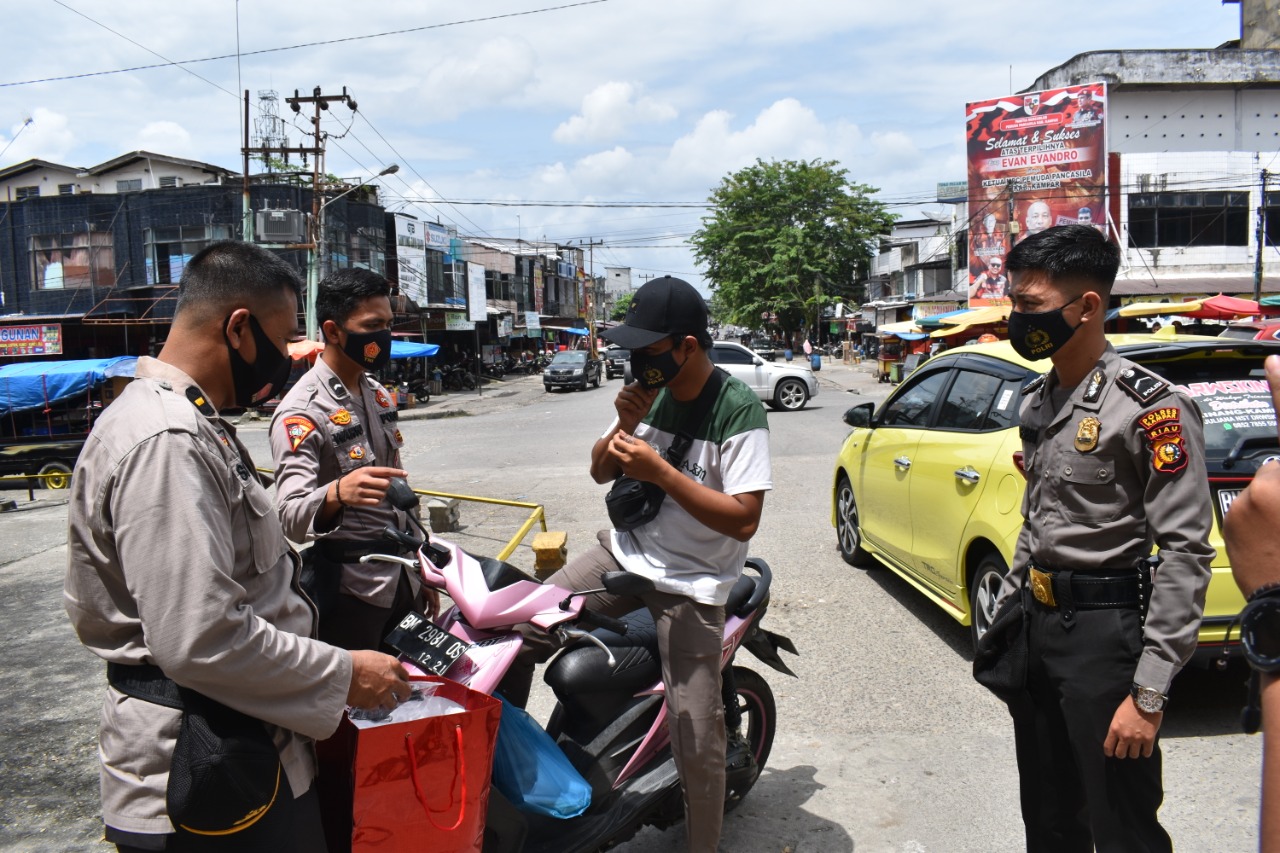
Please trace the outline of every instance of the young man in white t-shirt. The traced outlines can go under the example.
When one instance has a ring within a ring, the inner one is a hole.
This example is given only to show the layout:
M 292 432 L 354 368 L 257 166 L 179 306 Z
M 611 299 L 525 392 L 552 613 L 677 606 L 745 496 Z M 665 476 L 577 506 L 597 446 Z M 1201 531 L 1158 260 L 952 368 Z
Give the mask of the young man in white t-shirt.
M 636 292 L 623 325 L 603 333 L 608 340 L 630 350 L 634 382 L 622 388 L 615 401 L 617 417 L 591 449 L 591 475 L 597 483 L 606 484 L 623 475 L 660 487 L 666 495 L 655 518 L 630 530 L 602 530 L 596 543 L 548 581 L 570 589 L 598 589 L 604 572 L 626 570 L 653 579 L 658 590 L 641 598 L 655 619 L 671 721 L 672 748 L 684 792 L 689 850 L 716 851 L 724 810 L 726 742 L 720 664 L 727 595 L 743 568 L 749 541 L 758 527 L 766 491 L 772 488 L 767 423 L 760 401 L 747 385 L 726 375 L 714 378 L 721 386 L 697 425 L 698 398 L 716 370 L 707 353 L 711 347 L 706 302 L 688 282 L 665 276 L 646 283 Z M 501 689 L 507 699 L 522 706 L 527 699 L 534 665 L 547 659 L 556 649 L 548 635 L 528 633 L 525 647 Z M 595 593 L 584 602 L 593 611 L 620 617 L 636 607 L 636 599 Z M 664 455 L 679 432 L 693 440 L 678 469 Z

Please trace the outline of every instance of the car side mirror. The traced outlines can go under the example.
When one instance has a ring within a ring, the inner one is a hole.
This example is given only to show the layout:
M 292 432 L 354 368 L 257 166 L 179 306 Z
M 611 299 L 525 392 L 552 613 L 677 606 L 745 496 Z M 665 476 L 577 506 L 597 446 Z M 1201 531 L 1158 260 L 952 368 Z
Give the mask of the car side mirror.
M 851 427 L 856 428 L 870 428 L 872 424 L 872 418 L 874 410 L 874 403 L 865 403 L 851 407 L 844 413 L 843 418 L 844 422 Z
M 405 512 L 409 512 L 420 505 L 420 497 L 414 493 L 404 478 L 391 478 L 386 494 L 388 502 L 395 508 Z
M 758 356 L 753 359 L 753 364 L 756 366 L 764 366 L 764 360 Z

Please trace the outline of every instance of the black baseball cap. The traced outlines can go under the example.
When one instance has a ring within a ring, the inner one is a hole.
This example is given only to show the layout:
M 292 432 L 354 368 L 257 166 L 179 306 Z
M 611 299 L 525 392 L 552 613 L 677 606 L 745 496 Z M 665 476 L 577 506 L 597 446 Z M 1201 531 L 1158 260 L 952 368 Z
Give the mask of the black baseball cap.
M 649 280 L 635 292 L 623 324 L 601 333 L 606 339 L 628 349 L 641 349 L 670 336 L 679 335 L 694 335 L 701 338 L 707 335 L 708 315 L 706 302 L 694 287 L 684 280 L 669 276 Z

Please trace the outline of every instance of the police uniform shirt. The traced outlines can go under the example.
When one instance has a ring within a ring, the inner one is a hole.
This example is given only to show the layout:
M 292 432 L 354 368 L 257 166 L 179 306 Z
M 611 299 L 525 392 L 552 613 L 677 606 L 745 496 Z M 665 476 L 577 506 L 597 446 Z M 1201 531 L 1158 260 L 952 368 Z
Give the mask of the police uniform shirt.
M 1144 628 L 1144 646 L 1133 681 L 1166 694 L 1173 678 L 1195 650 L 1214 550 L 1208 543 L 1212 519 L 1201 416 L 1193 401 L 1157 376 L 1124 359 L 1108 344 L 1100 360 L 1056 411 L 1051 399 L 1057 383 L 1054 371 L 1028 385 L 1021 411 L 1021 431 L 1027 483 L 1022 508 L 1025 522 L 1017 542 L 1013 565 L 1002 591 L 1005 596 L 1025 582 L 1027 563 L 1053 570 L 1070 569 L 1078 573 L 1131 570 L 1158 545 L 1161 563 L 1153 576 L 1153 586 Z
M 341 719 L 351 678 L 350 654 L 314 639 L 314 610 L 298 589 L 298 559 L 286 541 L 247 451 L 187 374 L 170 365 L 144 356 L 137 364 L 136 378 L 98 420 L 79 457 L 69 502 L 68 563 L 64 592 L 66 611 L 83 645 L 109 663 L 158 665 L 171 679 L 268 724 L 293 790 L 298 796 L 310 788 L 316 769 L 311 740 L 331 736 Z M 181 712 L 121 694 L 108 686 L 100 721 L 101 794 L 104 823 L 127 832 L 164 835 L 172 831 L 165 808 L 165 790 Z
M 321 358 L 282 399 L 271 422 L 270 441 L 276 468 L 277 510 L 286 535 L 296 543 L 325 539 L 341 542 L 379 542 L 385 526 L 406 530 L 405 515 L 385 501 L 374 507 L 343 507 L 327 527 L 317 521 L 330 483 L 361 466 L 399 467 L 402 437 L 397 424 L 398 412 L 390 396 L 370 374 L 362 374 L 359 387 L 349 390 Z M 377 607 L 391 607 L 402 571 L 396 564 L 381 562 L 362 564 L 355 561 L 344 564 L 340 584 L 342 591 Z

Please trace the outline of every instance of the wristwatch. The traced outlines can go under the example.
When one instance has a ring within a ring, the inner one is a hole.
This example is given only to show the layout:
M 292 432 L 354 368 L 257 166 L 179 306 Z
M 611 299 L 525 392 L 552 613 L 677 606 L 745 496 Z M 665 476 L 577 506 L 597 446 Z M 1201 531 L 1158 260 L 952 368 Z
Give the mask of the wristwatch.
M 1158 713 L 1164 711 L 1168 701 L 1167 696 L 1153 688 L 1141 686 L 1135 683 L 1131 686 L 1131 695 L 1138 709 L 1147 713 Z
M 1241 644 L 1246 658 L 1251 667 L 1260 672 L 1270 674 L 1280 672 L 1280 588 L 1273 588 L 1260 596 L 1255 593 L 1241 615 Z

